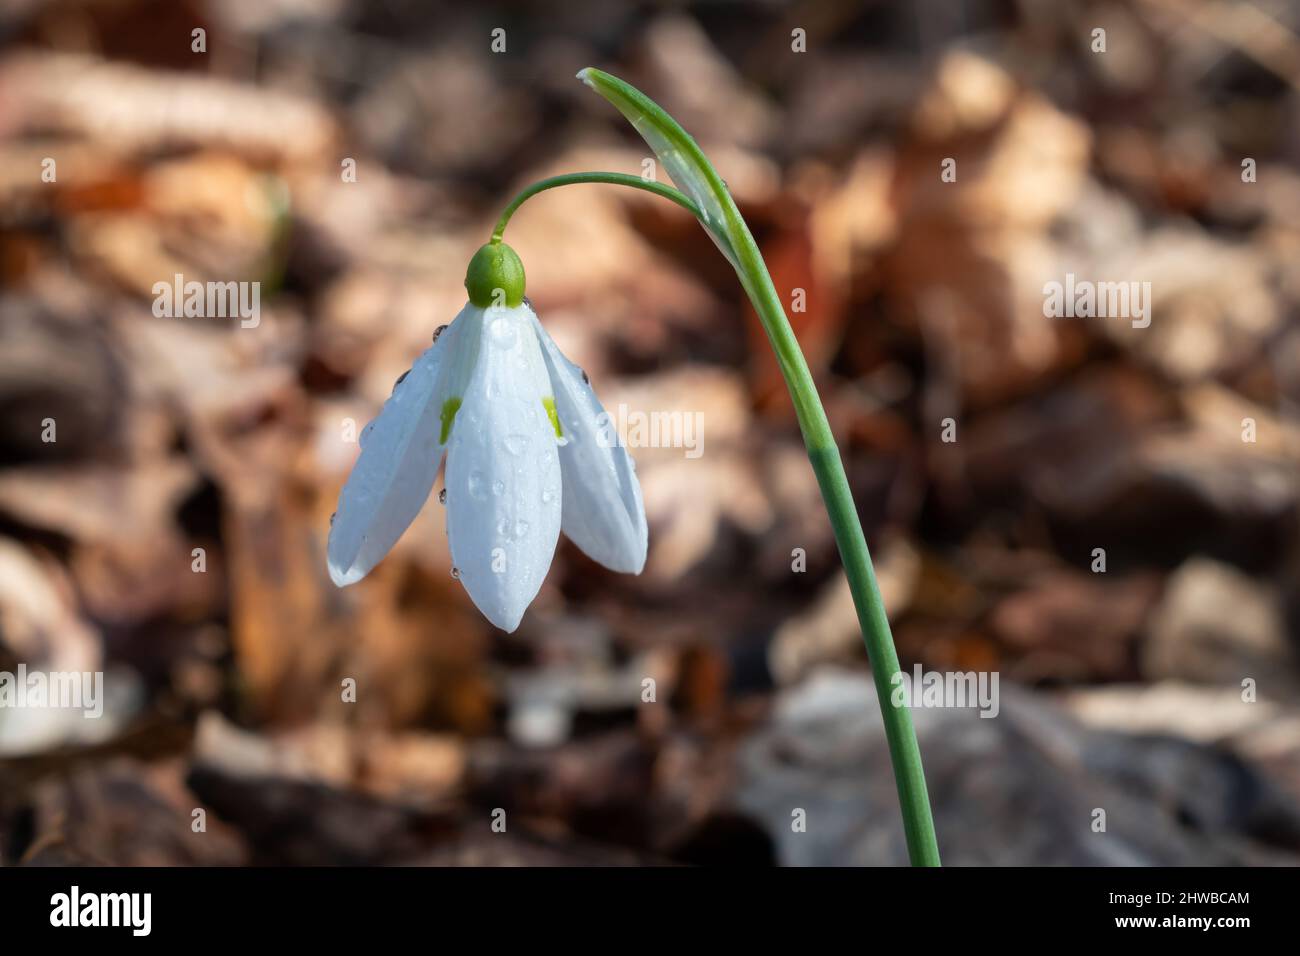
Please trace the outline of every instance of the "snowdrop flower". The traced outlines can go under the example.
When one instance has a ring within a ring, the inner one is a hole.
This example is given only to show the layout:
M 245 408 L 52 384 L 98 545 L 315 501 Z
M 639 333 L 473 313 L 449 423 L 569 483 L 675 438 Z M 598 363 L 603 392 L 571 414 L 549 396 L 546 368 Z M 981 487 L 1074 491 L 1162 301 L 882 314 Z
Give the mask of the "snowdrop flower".
M 482 614 L 503 630 L 514 631 L 548 571 L 561 530 L 590 558 L 617 572 L 640 573 L 647 553 L 647 524 L 634 463 L 612 428 L 584 373 L 561 354 L 524 298 L 524 270 L 516 253 L 502 242 L 484 245 L 471 260 L 466 280 L 469 302 L 400 380 L 378 415 L 361 433 L 361 453 L 342 491 L 329 536 L 328 565 L 333 582 L 340 587 L 359 581 L 388 553 L 427 500 L 445 452 L 444 500 L 453 570 Z

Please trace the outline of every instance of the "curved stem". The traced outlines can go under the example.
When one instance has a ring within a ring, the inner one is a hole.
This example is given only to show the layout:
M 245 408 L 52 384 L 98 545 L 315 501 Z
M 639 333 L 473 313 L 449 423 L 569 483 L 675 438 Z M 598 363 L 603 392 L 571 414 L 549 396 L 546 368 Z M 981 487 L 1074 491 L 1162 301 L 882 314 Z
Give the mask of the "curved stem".
M 940 859 L 918 742 L 909 710 L 905 704 L 894 705 L 895 676 L 900 670 L 890 626 L 873 568 L 869 550 L 836 442 L 810 371 L 755 242 L 746 226 L 737 250 L 741 264 L 755 281 L 744 283 L 775 352 L 793 402 L 811 464 L 818 481 L 854 601 L 875 684 L 898 791 L 909 858 L 916 866 L 939 866 Z
M 940 860 L 918 743 L 909 709 L 904 703 L 894 705 L 893 696 L 899 665 L 891 631 L 841 457 L 812 376 L 760 252 L 728 189 L 693 138 L 665 111 L 638 89 L 605 72 L 587 67 L 577 77 L 613 104 L 634 126 L 701 211 L 698 218 L 732 264 L 763 325 L 788 388 L 812 466 L 818 480 L 852 594 L 871 667 L 894 772 L 910 860 L 914 865 L 939 866 Z
M 701 218 L 701 210 L 690 198 L 672 187 L 652 181 L 647 181 L 638 176 L 611 172 L 583 172 L 552 177 L 532 184 L 516 196 L 500 215 L 490 241 L 496 243 L 501 241 L 509 220 L 521 205 L 538 193 L 557 187 L 576 184 L 616 184 L 644 190 L 671 200 L 693 214 L 697 219 Z

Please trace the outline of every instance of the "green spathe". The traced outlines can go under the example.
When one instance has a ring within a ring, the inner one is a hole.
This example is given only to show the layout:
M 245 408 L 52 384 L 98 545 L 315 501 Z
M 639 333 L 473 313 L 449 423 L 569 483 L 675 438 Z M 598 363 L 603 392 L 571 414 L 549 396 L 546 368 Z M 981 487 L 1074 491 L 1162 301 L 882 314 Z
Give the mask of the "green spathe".
M 483 245 L 472 258 L 468 266 L 465 284 L 471 303 L 481 308 L 496 306 L 515 307 L 522 303 L 525 292 L 525 274 L 522 262 L 516 252 L 503 242 L 495 241 Z

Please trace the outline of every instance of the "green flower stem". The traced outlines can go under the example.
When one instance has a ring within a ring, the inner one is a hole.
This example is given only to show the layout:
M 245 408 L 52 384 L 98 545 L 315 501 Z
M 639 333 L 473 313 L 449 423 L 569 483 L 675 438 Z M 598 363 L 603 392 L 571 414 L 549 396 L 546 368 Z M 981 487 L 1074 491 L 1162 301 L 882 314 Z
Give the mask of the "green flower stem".
M 683 193 L 631 176 L 603 173 L 586 173 L 546 180 L 522 192 L 501 217 L 492 241 L 499 241 L 510 215 L 530 196 L 552 186 L 583 182 L 617 182 L 658 193 L 691 210 L 733 266 L 764 327 L 791 396 L 811 464 L 819 484 L 851 590 L 873 674 L 899 796 L 909 857 L 914 866 L 939 866 L 940 860 L 919 748 L 909 710 L 905 704 L 893 705 L 894 677 L 899 671 L 897 655 L 865 538 L 836 442 L 810 371 L 761 254 L 727 187 L 693 139 L 659 106 L 634 87 L 602 71 L 587 68 L 577 76 L 619 109 L 649 144 Z
M 809 369 L 756 243 L 737 211 L 738 229 L 731 232 L 747 291 L 767 333 L 793 401 L 809 457 L 824 500 L 853 597 L 878 696 L 899 797 L 910 861 L 916 866 L 939 866 L 940 860 L 918 742 L 907 705 L 893 705 L 894 677 L 899 671 L 898 658 L 867 544 L 838 448 Z
M 500 243 L 510 218 L 521 205 L 536 194 L 556 187 L 578 184 L 616 184 L 644 190 L 669 199 L 684 208 L 697 218 L 701 219 L 701 211 L 691 199 L 672 187 L 653 181 L 647 181 L 638 176 L 611 172 L 585 172 L 552 177 L 534 183 L 517 195 L 501 214 L 491 237 L 491 243 Z
M 894 677 L 899 671 L 899 662 L 862 526 L 854 503 L 841 456 L 809 370 L 760 254 L 747 230 L 738 250 L 742 268 L 755 270 L 751 282 L 746 287 L 776 353 L 795 407 L 811 465 L 818 481 L 851 590 L 872 671 L 887 738 L 901 808 L 909 857 L 914 866 L 939 866 L 940 859 L 918 742 L 907 705 L 893 705 Z

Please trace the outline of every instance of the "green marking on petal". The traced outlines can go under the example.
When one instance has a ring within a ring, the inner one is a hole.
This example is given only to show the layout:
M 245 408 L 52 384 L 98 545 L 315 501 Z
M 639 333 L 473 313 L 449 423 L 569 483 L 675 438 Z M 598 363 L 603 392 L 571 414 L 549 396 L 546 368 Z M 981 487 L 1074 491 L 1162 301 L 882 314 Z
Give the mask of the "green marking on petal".
M 441 429 L 439 441 L 442 445 L 447 442 L 455 417 L 462 403 L 462 399 L 458 397 L 452 397 L 445 401 L 441 410 Z
M 562 438 L 563 434 L 561 425 L 557 410 L 554 397 L 544 397 L 542 401 L 555 432 L 557 438 Z

